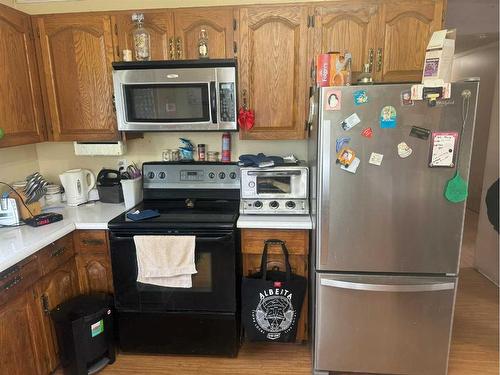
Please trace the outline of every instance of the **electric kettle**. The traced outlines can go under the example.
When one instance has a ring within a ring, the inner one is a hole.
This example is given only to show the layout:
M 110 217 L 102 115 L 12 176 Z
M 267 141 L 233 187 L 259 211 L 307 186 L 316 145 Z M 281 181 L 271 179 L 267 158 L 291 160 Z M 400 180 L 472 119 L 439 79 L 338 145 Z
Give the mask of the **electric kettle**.
M 88 196 L 89 192 L 95 185 L 96 180 L 94 174 L 90 170 L 82 169 L 71 169 L 58 176 L 64 188 L 68 206 L 77 206 L 88 201 Z

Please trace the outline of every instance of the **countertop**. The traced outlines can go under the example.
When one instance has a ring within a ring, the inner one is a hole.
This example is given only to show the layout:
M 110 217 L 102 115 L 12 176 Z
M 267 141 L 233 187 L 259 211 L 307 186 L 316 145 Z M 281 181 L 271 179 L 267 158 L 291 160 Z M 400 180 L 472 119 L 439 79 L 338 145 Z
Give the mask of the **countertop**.
M 107 222 L 125 211 L 125 204 L 112 204 L 98 202 L 76 207 L 70 207 L 65 205 L 49 208 L 43 211 L 55 212 L 63 214 L 64 220 L 35 228 L 26 225 L 13 228 L 0 228 L 0 272 L 10 267 L 58 239 L 71 232 L 76 229 L 81 229 L 100 230 L 107 229 Z
M 309 215 L 240 215 L 237 224 L 237 228 L 271 229 L 312 229 L 312 222 Z

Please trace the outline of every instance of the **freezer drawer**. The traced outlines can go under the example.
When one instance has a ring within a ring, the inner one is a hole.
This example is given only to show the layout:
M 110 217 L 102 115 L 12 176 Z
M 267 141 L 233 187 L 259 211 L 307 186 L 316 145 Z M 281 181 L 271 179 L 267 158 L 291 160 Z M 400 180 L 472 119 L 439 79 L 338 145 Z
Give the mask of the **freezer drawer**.
M 314 362 L 315 370 L 388 374 L 427 375 L 446 375 L 447 365 L 456 281 L 453 277 L 445 278 L 357 275 L 316 274 L 316 325 Z

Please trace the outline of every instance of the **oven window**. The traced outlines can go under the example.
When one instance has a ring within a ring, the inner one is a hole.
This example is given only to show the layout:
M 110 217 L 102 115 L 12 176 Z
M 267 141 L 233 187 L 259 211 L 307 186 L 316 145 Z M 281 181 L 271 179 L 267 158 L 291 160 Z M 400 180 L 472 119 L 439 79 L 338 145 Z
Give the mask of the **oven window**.
M 287 194 L 291 193 L 291 176 L 257 176 L 257 194 Z
M 150 84 L 146 85 L 125 85 L 125 90 L 127 122 L 205 122 L 210 121 L 209 110 L 209 105 L 208 84 Z

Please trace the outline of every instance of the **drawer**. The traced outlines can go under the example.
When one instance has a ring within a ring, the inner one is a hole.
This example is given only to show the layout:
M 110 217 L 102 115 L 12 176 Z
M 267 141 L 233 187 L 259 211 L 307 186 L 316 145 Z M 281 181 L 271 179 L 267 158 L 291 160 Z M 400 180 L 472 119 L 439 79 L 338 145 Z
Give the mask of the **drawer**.
M 275 239 L 284 241 L 290 254 L 307 255 L 309 250 L 309 230 L 286 230 L 264 229 L 242 229 L 241 233 L 242 241 L 242 252 L 249 254 L 261 254 L 264 247 L 264 240 Z M 272 245 L 269 248 L 269 254 L 282 254 L 281 246 Z
M 76 253 L 81 254 L 108 254 L 108 246 L 107 237 L 108 233 L 104 230 L 78 230 L 74 232 L 74 239 L 75 243 Z
M 73 238 L 71 234 L 69 234 L 57 240 L 51 244 L 45 247 L 37 253 L 43 276 L 56 269 L 70 259 L 74 255 L 73 242 Z
M 0 306 L 12 300 L 18 296 L 41 277 L 41 271 L 37 260 L 37 256 L 31 256 L 31 257 L 0 273 Z

